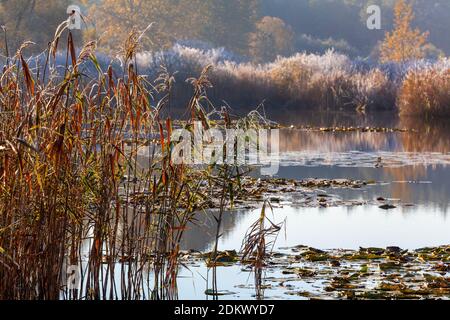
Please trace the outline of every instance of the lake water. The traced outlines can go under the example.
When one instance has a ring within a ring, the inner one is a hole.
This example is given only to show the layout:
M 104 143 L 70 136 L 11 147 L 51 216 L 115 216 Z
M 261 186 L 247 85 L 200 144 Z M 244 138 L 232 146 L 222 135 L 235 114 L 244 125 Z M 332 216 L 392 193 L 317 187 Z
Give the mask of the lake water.
M 309 207 L 296 203 L 295 198 L 289 202 L 277 204 L 269 216 L 273 222 L 285 222 L 273 249 L 278 250 L 298 245 L 307 245 L 321 249 L 398 246 L 407 249 L 450 244 L 450 219 L 449 215 L 450 193 L 450 132 L 446 125 L 428 126 L 403 121 L 399 122 L 392 120 L 392 126 L 417 129 L 415 132 L 376 133 L 366 132 L 324 132 L 297 130 L 283 130 L 280 135 L 281 150 L 278 177 L 297 179 L 311 178 L 373 180 L 378 184 L 365 186 L 360 189 L 327 189 L 319 190 L 343 200 L 357 200 L 364 205 L 353 206 L 349 205 L 323 208 Z M 220 250 L 239 250 L 246 231 L 259 216 L 261 209 L 226 212 L 223 224 L 223 234 L 219 246 Z M 227 297 L 235 299 L 251 298 L 255 291 L 242 284 L 252 285 L 253 277 L 236 266 L 219 269 L 219 289 L 238 292 Z M 187 232 L 183 244 L 184 248 L 203 251 L 211 249 L 214 241 L 215 223 L 208 213 L 198 215 L 201 226 L 192 226 Z M 206 267 L 199 265 L 182 271 L 179 283 L 180 298 L 204 299 L 205 281 Z M 377 200 L 381 196 L 397 208 L 388 211 L 380 208 Z M 282 293 L 271 289 L 266 298 L 279 298 Z M 333 125 L 325 121 L 317 125 Z M 356 125 L 350 121 L 349 125 Z
M 321 113 L 320 117 L 309 117 L 299 118 L 293 123 L 286 119 L 279 120 L 285 125 L 321 127 L 343 126 L 404 128 L 415 130 L 388 132 L 325 132 L 318 130 L 292 129 L 281 129 L 280 137 L 279 169 L 275 177 L 298 180 L 309 179 L 347 179 L 376 182 L 357 188 L 326 188 L 309 190 L 317 195 L 324 195 L 334 201 L 334 205 L 323 207 L 306 203 L 303 195 L 294 193 L 281 197 L 281 202 L 273 202 L 273 212 L 268 212 L 268 217 L 275 223 L 285 222 L 272 248 L 277 252 L 293 254 L 290 248 L 302 245 L 324 250 L 331 249 L 357 249 L 361 247 L 380 247 L 397 246 L 404 249 L 412 249 L 450 244 L 450 219 L 449 215 L 450 195 L 450 129 L 447 123 L 429 125 L 388 115 L 385 119 L 342 115 L 328 116 Z M 270 267 L 265 270 L 266 283 L 271 286 L 264 294 L 264 299 L 301 299 L 306 298 L 294 292 L 298 290 L 312 293 L 321 298 L 334 298 L 323 289 L 329 284 L 336 270 L 328 270 L 327 279 L 290 276 L 283 273 L 283 268 Z M 177 297 L 181 299 L 211 299 L 204 291 L 211 288 L 212 270 L 207 268 L 203 260 L 195 258 L 184 260 L 177 279 Z M 259 208 L 232 210 L 226 212 L 223 218 L 219 250 L 239 250 L 248 228 L 259 218 L 262 202 Z M 218 290 L 229 293 L 219 298 L 234 299 L 255 299 L 254 277 L 248 268 L 239 264 L 217 267 Z M 197 213 L 196 224 L 190 224 L 184 234 L 182 249 L 204 252 L 212 250 L 215 240 L 216 222 L 211 211 Z M 393 210 L 384 210 L 379 206 L 386 203 L 394 206 Z M 289 287 L 282 284 L 289 277 Z M 258 176 L 258 168 L 252 174 Z M 116 284 L 120 288 L 120 278 Z

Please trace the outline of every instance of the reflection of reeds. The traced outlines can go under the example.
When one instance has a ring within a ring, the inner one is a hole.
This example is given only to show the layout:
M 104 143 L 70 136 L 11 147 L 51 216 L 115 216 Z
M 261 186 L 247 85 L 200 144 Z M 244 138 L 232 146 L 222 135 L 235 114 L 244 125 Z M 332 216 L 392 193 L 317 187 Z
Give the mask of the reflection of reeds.
M 402 116 L 400 119 L 400 127 L 414 128 L 417 133 L 402 134 L 400 136 L 403 149 L 408 152 L 440 152 L 446 154 L 450 148 L 450 142 L 448 138 L 450 133 L 450 125 L 447 119 L 443 118 L 433 118 L 432 121 L 425 121 L 422 117 L 406 116 Z

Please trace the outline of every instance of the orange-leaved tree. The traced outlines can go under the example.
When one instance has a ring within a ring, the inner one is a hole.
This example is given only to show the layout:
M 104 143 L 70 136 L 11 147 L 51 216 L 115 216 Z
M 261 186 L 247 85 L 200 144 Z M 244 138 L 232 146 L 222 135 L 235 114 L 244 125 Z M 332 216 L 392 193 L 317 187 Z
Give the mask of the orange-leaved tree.
M 423 33 L 417 28 L 413 29 L 411 25 L 414 15 L 412 3 L 404 0 L 397 0 L 394 10 L 395 20 L 394 25 L 395 29 L 391 32 L 387 32 L 385 39 L 381 46 L 381 62 L 401 62 L 410 60 L 423 58 L 425 54 L 424 49 L 426 45 L 428 34 L 428 32 Z

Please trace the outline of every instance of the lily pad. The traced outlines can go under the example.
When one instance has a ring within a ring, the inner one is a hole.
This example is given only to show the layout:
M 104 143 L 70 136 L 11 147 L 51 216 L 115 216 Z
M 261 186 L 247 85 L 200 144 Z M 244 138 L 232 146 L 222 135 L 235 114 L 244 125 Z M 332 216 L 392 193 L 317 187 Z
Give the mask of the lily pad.
M 383 205 L 379 206 L 380 209 L 387 210 L 391 210 L 397 208 L 396 206 L 388 204 Z
M 221 296 L 237 294 L 234 292 L 232 292 L 227 290 L 219 291 L 215 291 L 211 289 L 206 289 L 204 293 L 209 296 Z

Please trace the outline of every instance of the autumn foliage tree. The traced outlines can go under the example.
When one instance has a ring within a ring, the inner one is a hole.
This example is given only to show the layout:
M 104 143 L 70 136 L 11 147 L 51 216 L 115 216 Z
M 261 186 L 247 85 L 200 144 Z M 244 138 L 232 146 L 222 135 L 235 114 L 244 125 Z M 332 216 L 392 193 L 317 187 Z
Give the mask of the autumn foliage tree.
M 401 62 L 409 60 L 423 58 L 425 54 L 424 50 L 425 48 L 428 35 L 428 32 L 422 33 L 418 28 L 414 29 L 412 28 L 411 24 L 414 18 L 413 5 L 405 0 L 397 0 L 394 10 L 395 19 L 393 31 L 387 33 L 384 41 L 381 46 L 381 62 Z
M 107 51 L 115 51 L 128 36 L 130 32 L 133 28 L 143 30 L 152 23 L 154 23 L 147 33 L 141 40 L 141 44 L 144 49 L 163 49 L 169 47 L 177 40 L 190 39 L 194 39 L 198 37 L 203 29 L 202 22 L 206 14 L 206 9 L 201 0 L 102 0 L 92 3 L 89 7 L 88 12 L 91 19 L 94 23 L 97 35 L 100 39 L 100 46 Z
M 2 0 L 0 3 L 0 24 L 6 29 L 10 54 L 12 53 L 25 41 L 32 41 L 36 44 L 28 49 L 37 52 L 46 49 L 48 42 L 52 40 L 55 30 L 60 23 L 67 19 L 67 15 L 66 10 L 71 1 L 67 0 Z M 2 55 L 6 48 L 2 48 Z M 1 45 L 3 45 L 3 41 L 0 41 Z
M 257 14 L 258 0 L 126 0 L 100 0 L 91 3 L 88 7 L 89 16 L 94 23 L 97 35 L 101 40 L 99 46 L 113 52 L 118 46 L 126 38 L 133 27 L 143 30 L 151 23 L 155 23 L 140 42 L 144 49 L 164 49 L 170 47 L 176 42 L 182 40 L 198 40 L 205 41 L 215 46 L 221 46 L 242 54 L 247 53 L 248 34 L 253 30 Z
M 279 55 L 288 55 L 292 53 L 293 47 L 293 42 L 294 34 L 290 27 L 280 18 L 268 16 L 264 17 L 256 23 L 256 28 L 255 32 L 251 33 L 249 43 L 250 53 L 256 62 L 272 61 Z
M 248 43 L 249 35 L 255 30 L 255 24 L 258 19 L 259 13 L 259 0 L 209 0 L 204 2 L 204 6 L 207 11 L 202 21 L 204 28 L 204 33 L 203 38 L 216 46 L 222 46 L 240 54 L 248 55 Z

